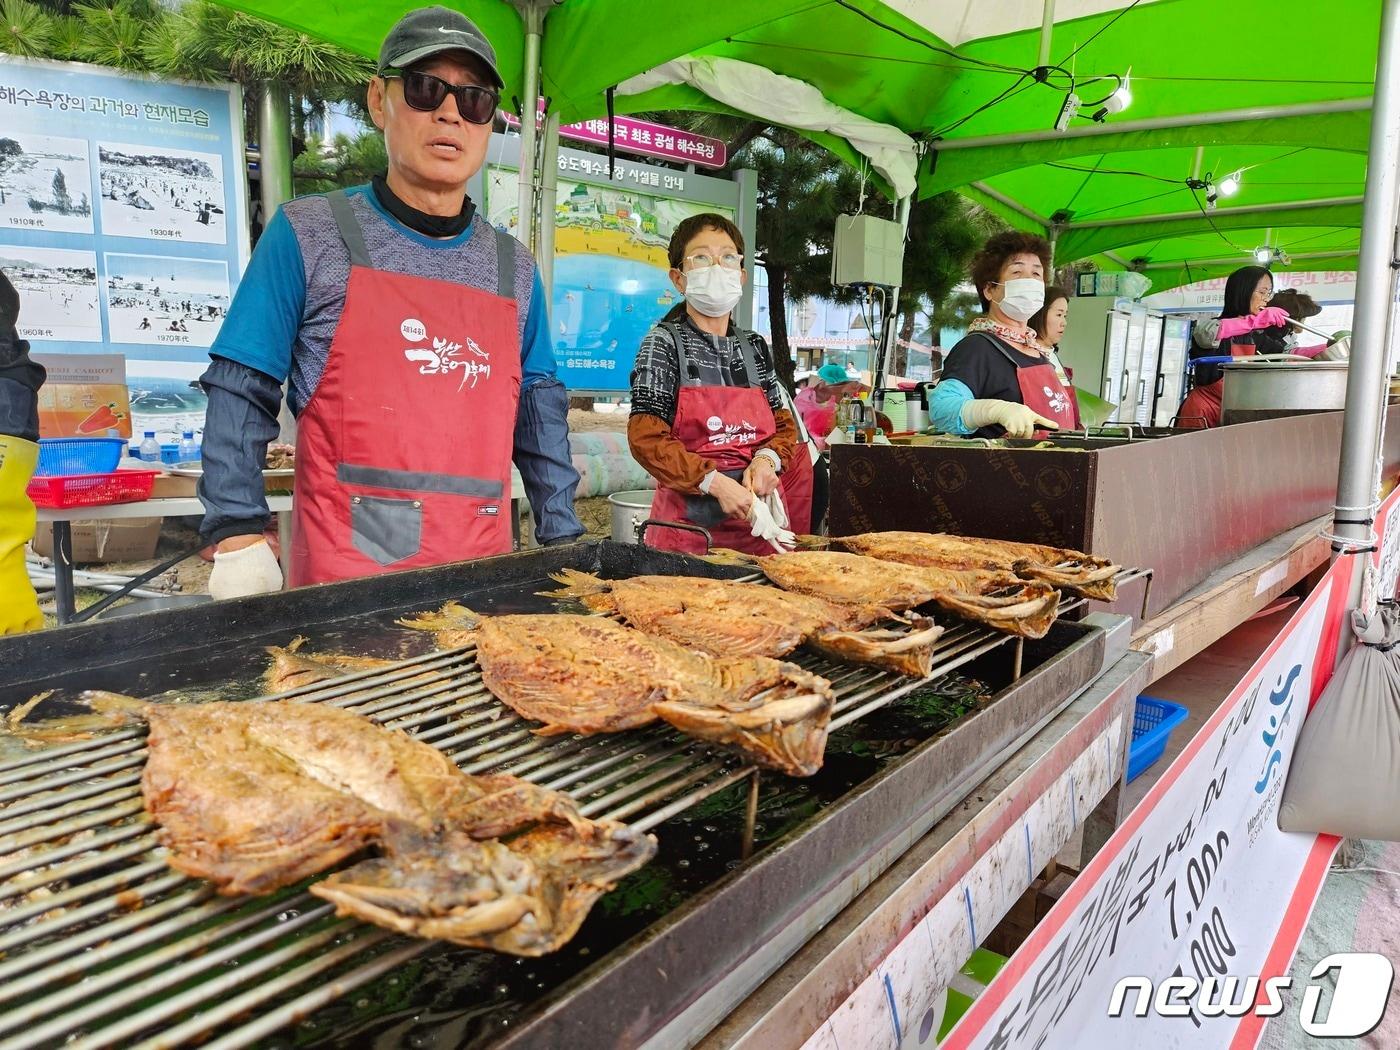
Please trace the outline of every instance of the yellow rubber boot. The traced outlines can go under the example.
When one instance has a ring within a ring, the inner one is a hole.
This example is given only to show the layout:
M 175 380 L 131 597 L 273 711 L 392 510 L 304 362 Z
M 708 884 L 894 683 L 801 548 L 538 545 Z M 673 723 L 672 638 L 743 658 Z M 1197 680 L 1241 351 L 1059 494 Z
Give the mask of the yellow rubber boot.
M 37 465 L 38 445 L 12 436 L 0 435 L 0 635 L 10 634 L 39 629 L 43 624 L 35 592 L 29 580 L 25 564 L 24 546 L 34 535 L 37 510 L 25 491 Z

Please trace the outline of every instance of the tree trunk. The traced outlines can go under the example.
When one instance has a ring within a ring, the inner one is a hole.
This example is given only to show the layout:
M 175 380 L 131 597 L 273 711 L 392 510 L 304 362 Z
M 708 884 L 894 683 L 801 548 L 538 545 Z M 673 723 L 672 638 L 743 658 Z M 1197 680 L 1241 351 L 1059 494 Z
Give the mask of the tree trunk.
M 907 343 L 913 340 L 917 315 L 917 309 L 904 312 L 901 316 L 897 339 L 891 355 L 892 359 L 887 368 L 888 373 L 900 376 L 908 376 L 910 353 Z
M 795 387 L 793 378 L 795 367 L 788 339 L 785 306 L 787 278 L 785 266 L 769 262 L 766 266 L 768 277 L 768 299 L 771 334 L 770 346 L 779 380 L 790 393 Z

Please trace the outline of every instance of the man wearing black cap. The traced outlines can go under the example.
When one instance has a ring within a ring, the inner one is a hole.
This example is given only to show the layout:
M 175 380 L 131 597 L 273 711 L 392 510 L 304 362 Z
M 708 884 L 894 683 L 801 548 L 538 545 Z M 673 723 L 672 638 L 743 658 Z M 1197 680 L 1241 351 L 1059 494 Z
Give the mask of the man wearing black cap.
M 0 635 L 36 629 L 43 623 L 25 565 L 24 546 L 34 535 L 36 511 L 25 490 L 37 463 L 38 444 L 37 392 L 45 378 L 45 370 L 28 357 L 29 343 L 18 336 L 19 292 L 0 270 Z
M 502 84 L 491 45 L 462 13 L 433 6 L 410 12 L 387 34 L 368 93 L 368 109 L 385 136 L 389 171 L 366 186 L 293 200 L 279 209 L 263 234 L 211 352 L 212 364 L 202 379 L 210 397 L 203 446 L 204 535 L 218 544 L 209 592 L 219 599 L 274 590 L 283 583 L 276 559 L 261 536 L 269 521 L 260 472 L 267 443 L 276 436 L 282 382 L 290 380 L 289 403 L 298 420 L 291 584 L 295 586 L 507 552 L 512 547 L 509 513 L 512 457 L 521 474 L 542 544 L 569 542 L 583 533 L 571 503 L 578 479 L 567 448 L 567 393 L 555 375 L 544 296 L 533 258 L 524 247 L 477 215 L 465 185 L 483 164 Z

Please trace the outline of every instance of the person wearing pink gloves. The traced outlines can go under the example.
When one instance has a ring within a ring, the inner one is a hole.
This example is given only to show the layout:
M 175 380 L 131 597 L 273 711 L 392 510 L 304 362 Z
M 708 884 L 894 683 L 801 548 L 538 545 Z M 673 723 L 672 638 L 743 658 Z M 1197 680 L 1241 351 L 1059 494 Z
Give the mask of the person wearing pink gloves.
M 1193 332 L 1192 359 L 1219 356 L 1245 357 L 1257 354 L 1261 330 L 1288 325 L 1289 314 L 1279 307 L 1266 305 L 1273 295 L 1273 277 L 1267 269 L 1259 266 L 1245 266 L 1233 272 L 1227 280 L 1224 298 L 1224 309 L 1219 317 L 1198 323 Z M 1213 427 L 1220 426 L 1224 373 L 1219 365 L 1195 365 L 1193 386 L 1179 409 L 1178 418 L 1183 427 Z

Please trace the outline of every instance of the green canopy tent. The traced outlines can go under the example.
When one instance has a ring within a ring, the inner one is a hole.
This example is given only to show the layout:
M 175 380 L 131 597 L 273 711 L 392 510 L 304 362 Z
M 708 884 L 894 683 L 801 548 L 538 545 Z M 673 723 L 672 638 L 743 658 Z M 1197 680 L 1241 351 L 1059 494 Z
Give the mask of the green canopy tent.
M 454 0 L 494 39 L 511 97 L 529 99 L 537 88 L 564 122 L 604 114 L 607 89 L 617 87 L 616 110 L 735 108 L 685 82 L 627 92 L 628 82 L 683 56 L 736 63 L 810 84 L 832 105 L 919 137 L 928 145 L 919 176 L 920 195 L 959 188 L 1012 222 L 1054 235 L 1060 262 L 1089 257 L 1133 263 L 1151 274 L 1222 267 L 1266 242 L 1304 258 L 1310 246 L 1360 267 L 1356 346 L 1375 338 L 1375 390 L 1384 369 L 1389 239 L 1395 216 L 1396 122 L 1371 112 L 1379 43 L 1384 70 L 1395 22 L 1395 0 L 1333 0 L 1304 23 L 1267 0 L 987 0 L 750 0 L 678 8 L 648 0 Z M 409 3 L 290 6 L 279 0 L 221 0 L 368 55 Z M 1059 131 L 1056 120 L 1070 91 L 1082 102 L 1080 114 Z M 812 134 L 848 160 L 858 160 L 848 142 L 829 134 Z M 1363 430 L 1378 430 L 1379 404 L 1364 412 L 1358 403 L 1356 421 Z M 1225 175 L 1240 171 L 1239 191 L 1229 198 L 1218 192 Z M 1385 162 L 1367 174 L 1363 205 L 1361 185 L 1367 152 Z M 533 155 L 534 123 L 527 120 L 525 156 Z M 1127 87 L 1132 103 L 1118 111 L 1114 97 Z M 1364 454 L 1344 455 L 1344 474 Z M 1213 189 L 1219 206 L 1206 210 Z

